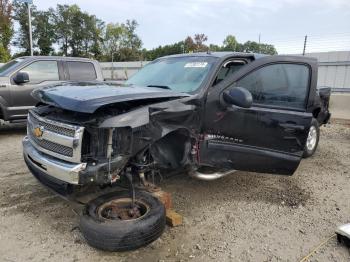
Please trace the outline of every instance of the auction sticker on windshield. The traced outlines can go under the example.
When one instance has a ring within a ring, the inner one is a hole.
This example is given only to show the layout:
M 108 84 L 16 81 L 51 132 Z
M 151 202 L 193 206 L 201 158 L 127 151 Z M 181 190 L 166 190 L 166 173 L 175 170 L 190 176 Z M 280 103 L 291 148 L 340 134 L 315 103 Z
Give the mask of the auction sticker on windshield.
M 188 62 L 190 63 L 186 63 L 184 67 L 187 68 L 204 68 L 206 67 L 208 63 L 206 62 Z

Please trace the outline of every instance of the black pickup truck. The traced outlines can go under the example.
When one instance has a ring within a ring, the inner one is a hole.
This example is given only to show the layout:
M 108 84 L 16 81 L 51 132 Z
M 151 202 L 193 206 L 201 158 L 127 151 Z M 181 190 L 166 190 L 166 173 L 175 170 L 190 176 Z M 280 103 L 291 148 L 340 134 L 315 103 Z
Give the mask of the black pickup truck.
M 310 156 L 315 152 L 319 139 L 319 127 L 329 120 L 328 104 L 330 95 L 330 89 L 317 90 L 317 60 L 301 56 L 268 56 L 246 53 L 200 53 L 170 56 L 157 59 L 146 66 L 121 86 L 85 82 L 61 84 L 33 91 L 33 96 L 42 102 L 39 106 L 29 111 L 27 134 L 23 141 L 24 158 L 30 171 L 38 180 L 58 193 L 72 199 L 92 189 L 103 192 L 119 185 L 130 190 L 101 195 L 87 204 L 81 217 L 80 228 L 88 243 L 97 248 L 116 251 L 132 249 L 148 244 L 161 235 L 165 225 L 164 205 L 144 190 L 152 191 L 159 175 L 180 171 L 197 179 L 212 180 L 239 170 L 275 174 L 292 175 L 297 168 L 303 156 Z

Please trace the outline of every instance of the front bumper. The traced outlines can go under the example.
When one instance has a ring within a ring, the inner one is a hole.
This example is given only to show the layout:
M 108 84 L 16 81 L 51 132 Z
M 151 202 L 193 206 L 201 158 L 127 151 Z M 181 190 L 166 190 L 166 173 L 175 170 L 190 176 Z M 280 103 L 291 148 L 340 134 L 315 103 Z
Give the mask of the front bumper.
M 42 153 L 33 147 L 31 143 L 26 136 L 23 140 L 23 152 L 25 161 L 28 167 L 34 175 L 41 181 L 38 177 L 39 173 L 41 178 L 46 176 L 49 179 L 57 180 L 68 184 L 75 185 L 79 185 L 79 178 L 82 173 L 86 168 L 86 163 L 82 163 L 76 164 L 57 159 Z

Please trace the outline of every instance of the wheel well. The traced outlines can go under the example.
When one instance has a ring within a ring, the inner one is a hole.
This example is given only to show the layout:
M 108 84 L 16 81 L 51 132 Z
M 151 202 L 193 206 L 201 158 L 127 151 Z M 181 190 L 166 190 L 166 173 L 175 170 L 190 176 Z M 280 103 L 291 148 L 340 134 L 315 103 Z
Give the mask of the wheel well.
M 3 109 L 0 107 L 0 119 L 5 120 L 4 117 Z
M 316 118 L 317 119 L 319 114 L 321 110 L 321 108 L 317 108 L 315 109 L 314 109 L 312 113 L 314 118 Z
M 170 168 L 175 169 L 180 167 L 187 163 L 189 154 L 191 149 L 191 140 L 190 133 L 187 129 L 181 128 L 183 129 L 178 129 L 169 133 L 154 143 L 151 147 L 151 154 L 153 158 L 161 167 L 166 168 Z

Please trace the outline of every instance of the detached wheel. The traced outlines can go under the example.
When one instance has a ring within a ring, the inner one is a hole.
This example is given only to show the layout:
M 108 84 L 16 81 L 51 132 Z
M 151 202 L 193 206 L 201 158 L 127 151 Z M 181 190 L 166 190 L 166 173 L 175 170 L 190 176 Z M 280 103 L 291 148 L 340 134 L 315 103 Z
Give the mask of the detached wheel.
M 88 244 L 98 249 L 110 251 L 124 251 L 136 249 L 149 244 L 161 236 L 164 230 L 166 221 L 164 205 L 156 198 L 145 192 L 136 192 L 136 196 L 134 206 L 132 204 L 132 200 L 129 192 L 124 191 L 104 195 L 97 198 L 88 203 L 80 220 L 80 229 Z
M 313 117 L 311 124 L 308 135 L 304 151 L 303 157 L 306 158 L 312 156 L 315 152 L 317 148 L 319 140 L 320 132 L 318 121 L 314 118 Z

